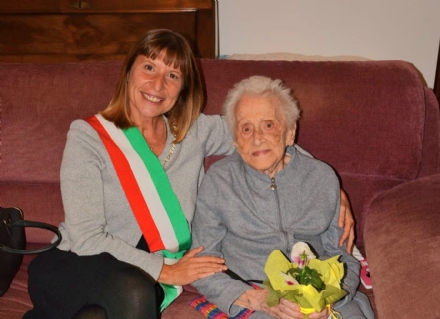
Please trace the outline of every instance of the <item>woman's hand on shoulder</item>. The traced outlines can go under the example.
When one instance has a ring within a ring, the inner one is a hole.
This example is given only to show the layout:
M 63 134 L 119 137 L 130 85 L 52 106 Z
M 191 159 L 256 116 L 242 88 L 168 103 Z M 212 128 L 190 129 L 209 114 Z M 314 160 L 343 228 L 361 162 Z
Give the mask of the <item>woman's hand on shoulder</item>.
M 183 286 L 184 285 L 190 284 L 195 281 L 212 275 L 217 272 L 221 272 L 227 269 L 224 259 L 212 256 L 196 256 L 205 249 L 201 246 L 188 251 L 176 264 L 170 265 L 164 264 L 160 275 L 158 279 L 160 283 Z
M 354 220 L 349 201 L 347 195 L 341 188 L 340 193 L 340 213 L 339 217 L 338 226 L 344 229 L 343 233 L 340 239 L 339 245 L 342 246 L 346 241 L 347 243 L 346 249 L 349 254 L 351 254 L 353 248 L 355 235 Z

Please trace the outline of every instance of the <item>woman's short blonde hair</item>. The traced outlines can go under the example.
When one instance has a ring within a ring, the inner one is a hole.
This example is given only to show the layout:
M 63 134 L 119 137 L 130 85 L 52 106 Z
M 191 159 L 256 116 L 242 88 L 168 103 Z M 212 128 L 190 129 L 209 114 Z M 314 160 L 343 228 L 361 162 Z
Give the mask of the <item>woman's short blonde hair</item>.
M 252 76 L 242 80 L 234 85 L 234 87 L 229 91 L 223 106 L 223 111 L 233 136 L 235 133 L 235 127 L 236 123 L 235 112 L 235 107 L 244 95 L 256 95 L 260 96 L 269 94 L 279 99 L 282 112 L 288 128 L 294 128 L 300 116 L 300 110 L 296 101 L 291 93 L 291 89 L 286 86 L 280 79 L 273 79 L 263 76 Z
M 193 54 L 189 45 L 183 36 L 176 32 L 164 29 L 156 29 L 148 32 L 139 39 L 133 46 L 127 55 L 123 65 L 114 95 L 107 108 L 101 112 L 104 118 L 112 122 L 118 127 L 122 129 L 134 126 L 130 118 L 130 111 L 128 103 L 127 80 L 132 67 L 138 55 L 142 55 L 155 60 L 161 52 L 166 56 L 163 62 L 167 65 L 172 65 L 180 70 L 182 74 L 182 86 L 179 97 L 176 102 L 175 106 L 165 115 L 168 118 L 172 132 L 175 137 L 174 143 L 178 143 L 183 140 L 191 126 L 197 118 L 202 110 L 204 102 L 204 98 L 201 78 Z

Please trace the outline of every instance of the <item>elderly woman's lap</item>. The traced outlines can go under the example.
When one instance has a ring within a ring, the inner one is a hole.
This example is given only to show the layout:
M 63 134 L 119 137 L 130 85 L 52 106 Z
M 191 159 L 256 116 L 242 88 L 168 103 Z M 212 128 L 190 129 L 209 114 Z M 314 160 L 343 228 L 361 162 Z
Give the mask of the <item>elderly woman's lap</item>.
M 341 307 L 335 306 L 335 310 L 341 313 L 343 318 L 352 319 L 363 319 L 365 318 L 370 319 L 374 318 L 374 314 L 371 307 L 365 305 L 369 305 L 368 297 L 361 292 L 357 292 L 353 299 L 345 305 Z

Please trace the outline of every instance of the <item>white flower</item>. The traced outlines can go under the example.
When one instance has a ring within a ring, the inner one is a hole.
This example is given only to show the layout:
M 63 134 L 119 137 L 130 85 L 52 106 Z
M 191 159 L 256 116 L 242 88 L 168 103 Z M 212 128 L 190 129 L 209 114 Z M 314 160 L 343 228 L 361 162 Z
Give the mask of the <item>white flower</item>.
M 281 276 L 288 285 L 298 285 L 299 283 L 298 281 L 289 274 L 286 274 L 281 271 L 280 270 L 280 274 Z
M 317 258 L 316 257 L 312 252 L 307 244 L 303 242 L 298 242 L 292 247 L 291 258 L 292 262 L 293 262 L 297 263 L 299 268 L 303 268 L 308 264 L 309 260 L 313 259 Z

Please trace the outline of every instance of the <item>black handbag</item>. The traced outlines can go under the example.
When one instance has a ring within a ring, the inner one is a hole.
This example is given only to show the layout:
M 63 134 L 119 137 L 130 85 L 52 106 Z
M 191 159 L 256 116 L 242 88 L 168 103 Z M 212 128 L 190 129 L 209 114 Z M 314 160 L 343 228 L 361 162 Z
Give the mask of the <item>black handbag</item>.
M 36 254 L 47 251 L 57 246 L 60 242 L 62 238 L 61 234 L 57 227 L 52 225 L 40 222 L 24 220 L 22 211 L 18 208 L 13 207 L 5 208 L 0 207 L 0 298 L 7 291 L 14 277 L 18 271 L 22 263 L 23 255 L 32 254 Z M 42 248 L 30 250 L 25 250 L 26 242 L 24 227 L 42 228 L 54 232 L 57 236 L 57 240 L 49 245 Z

